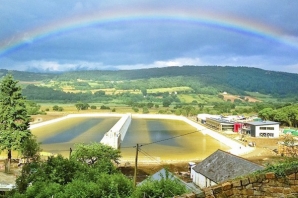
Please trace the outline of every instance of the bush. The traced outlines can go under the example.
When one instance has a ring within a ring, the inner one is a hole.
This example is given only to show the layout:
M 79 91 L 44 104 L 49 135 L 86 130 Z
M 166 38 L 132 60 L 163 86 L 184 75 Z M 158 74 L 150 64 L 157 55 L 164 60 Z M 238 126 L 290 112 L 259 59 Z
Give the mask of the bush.
M 94 105 L 93 104 L 90 108 L 94 110 L 95 109 L 96 109 L 98 108 Z
M 103 105 L 99 108 L 103 110 L 110 109 L 110 107 Z
M 138 112 L 140 110 L 136 107 L 134 107 L 132 108 L 134 112 Z

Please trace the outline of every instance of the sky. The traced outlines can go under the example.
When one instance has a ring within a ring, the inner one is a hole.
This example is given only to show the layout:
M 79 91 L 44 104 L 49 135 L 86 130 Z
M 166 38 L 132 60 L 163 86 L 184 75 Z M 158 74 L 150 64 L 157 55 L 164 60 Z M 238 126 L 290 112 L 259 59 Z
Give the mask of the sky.
M 243 1 L 235 0 L 142 0 L 131 0 L 121 1 L 112 0 L 106 1 L 90 0 L 86 1 L 68 0 L 45 0 L 41 1 L 31 0 L 0 0 L 0 69 L 42 72 L 47 71 L 51 72 L 79 70 L 122 70 L 189 65 L 202 66 L 243 66 L 259 68 L 267 70 L 298 73 L 298 1 L 288 0 L 247 0 Z

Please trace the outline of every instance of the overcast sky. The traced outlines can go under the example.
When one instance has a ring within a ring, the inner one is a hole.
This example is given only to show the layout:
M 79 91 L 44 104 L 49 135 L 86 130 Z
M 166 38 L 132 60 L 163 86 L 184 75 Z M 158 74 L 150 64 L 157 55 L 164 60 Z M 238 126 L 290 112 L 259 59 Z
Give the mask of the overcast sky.
M 235 0 L 162 0 L 134 0 L 118 1 L 112 0 L 106 1 L 90 0 L 86 1 L 66 0 L 61 1 L 55 0 L 15 0 L 11 1 L 0 0 L 0 68 L 5 69 L 29 71 L 62 71 L 80 69 L 133 69 L 158 67 L 192 65 L 203 66 L 209 65 L 230 66 L 242 66 L 255 67 L 270 70 L 298 73 L 298 0 L 260 0 L 256 1 L 248 0 L 243 1 Z

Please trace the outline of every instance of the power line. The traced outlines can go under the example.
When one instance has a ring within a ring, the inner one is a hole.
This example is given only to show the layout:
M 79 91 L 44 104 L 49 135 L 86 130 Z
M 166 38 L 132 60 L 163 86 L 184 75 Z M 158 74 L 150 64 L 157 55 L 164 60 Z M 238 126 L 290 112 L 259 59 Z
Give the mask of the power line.
M 153 161 L 155 161 L 159 163 L 160 163 L 160 161 L 154 157 L 150 155 L 150 154 L 139 148 L 139 151 L 143 154 L 149 158 Z
M 194 131 L 180 135 L 169 138 L 164 139 L 153 142 L 143 144 L 139 145 L 139 147 L 143 146 L 147 146 L 148 145 L 157 143 L 165 141 L 172 139 L 173 139 L 184 136 L 198 132 L 197 130 L 195 131 Z M 123 148 L 134 148 L 137 146 L 127 146 L 125 147 L 120 147 Z
M 176 136 L 169 138 L 161 140 L 160 140 L 153 142 L 140 145 L 141 146 L 147 146 L 148 145 L 157 143 L 168 140 L 173 139 L 184 136 L 198 132 L 196 131 L 198 130 L 194 131 L 184 134 L 177 136 Z

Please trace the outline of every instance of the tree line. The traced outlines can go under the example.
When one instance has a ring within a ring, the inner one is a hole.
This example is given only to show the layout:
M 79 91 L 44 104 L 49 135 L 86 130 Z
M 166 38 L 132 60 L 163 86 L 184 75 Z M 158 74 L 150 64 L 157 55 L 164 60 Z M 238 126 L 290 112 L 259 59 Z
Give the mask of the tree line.
M 286 104 L 288 105 L 275 109 L 277 108 L 269 107 L 265 108 L 258 112 L 259 117 L 263 119 L 264 120 L 270 120 L 278 122 L 282 123 L 280 124 L 282 125 L 292 127 L 298 127 L 298 104 Z

